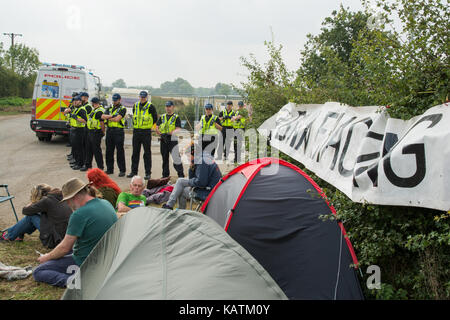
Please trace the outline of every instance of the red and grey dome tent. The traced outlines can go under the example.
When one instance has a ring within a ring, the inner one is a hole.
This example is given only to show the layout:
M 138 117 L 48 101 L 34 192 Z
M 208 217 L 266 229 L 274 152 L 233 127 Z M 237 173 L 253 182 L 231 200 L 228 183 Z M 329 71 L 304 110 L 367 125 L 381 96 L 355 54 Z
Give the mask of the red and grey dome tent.
M 218 223 L 264 267 L 278 284 L 289 299 L 364 299 L 358 280 L 355 267 L 358 262 L 352 246 L 346 234 L 343 224 L 334 219 L 324 220 L 318 216 L 337 212 L 326 200 L 322 190 L 307 174 L 297 167 L 281 159 L 269 158 L 261 158 L 239 166 L 224 177 L 213 189 L 200 210 Z

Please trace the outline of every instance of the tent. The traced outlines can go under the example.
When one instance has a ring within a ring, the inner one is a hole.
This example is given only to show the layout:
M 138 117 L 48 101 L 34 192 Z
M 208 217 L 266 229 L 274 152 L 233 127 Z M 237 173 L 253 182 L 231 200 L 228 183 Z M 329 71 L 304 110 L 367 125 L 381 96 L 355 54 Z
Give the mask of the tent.
M 217 299 L 221 300 L 246 299 L 268 300 L 287 299 L 283 292 L 270 276 L 253 257 L 212 220 L 201 213 L 184 210 L 173 211 L 153 207 L 135 208 L 115 223 L 97 244 L 80 268 L 78 290 L 76 281 L 64 294 L 63 299 L 141 299 L 174 300 L 182 299 L 192 300 Z
M 357 259 L 342 223 L 334 219 L 326 220 L 318 216 L 337 212 L 324 197 L 322 190 L 307 174 L 297 167 L 283 160 L 272 158 L 262 158 L 239 166 L 223 177 L 211 192 L 201 208 L 202 212 L 213 219 L 222 227 L 257 260 L 267 270 L 289 299 L 364 299 L 353 264 L 358 265 Z

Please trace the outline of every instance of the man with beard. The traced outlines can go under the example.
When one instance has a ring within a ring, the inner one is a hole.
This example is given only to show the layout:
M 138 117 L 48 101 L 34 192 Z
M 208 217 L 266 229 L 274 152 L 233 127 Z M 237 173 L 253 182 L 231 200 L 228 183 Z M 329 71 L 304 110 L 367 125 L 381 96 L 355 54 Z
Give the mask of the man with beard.
M 73 271 L 69 266 L 80 266 L 101 238 L 117 220 L 117 216 L 113 207 L 108 201 L 93 197 L 89 185 L 77 178 L 73 178 L 66 182 L 62 187 L 63 199 L 60 201 L 66 201 L 69 207 L 74 211 L 70 217 L 65 237 L 52 251 L 39 257 L 38 260 L 41 264 L 33 272 L 34 279 L 39 282 L 44 282 L 54 286 L 65 287 L 68 279 Z

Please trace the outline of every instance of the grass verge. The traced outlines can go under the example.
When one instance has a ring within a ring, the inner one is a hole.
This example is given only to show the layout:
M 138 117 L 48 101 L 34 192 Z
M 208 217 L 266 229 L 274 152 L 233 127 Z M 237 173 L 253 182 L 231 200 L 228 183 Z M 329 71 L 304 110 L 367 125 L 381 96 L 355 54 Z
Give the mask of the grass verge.
M 0 300 L 56 300 L 60 299 L 65 289 L 55 287 L 34 281 L 32 274 L 25 279 L 21 280 L 8 281 L 4 279 L 0 279 Z M 38 256 L 35 250 L 46 253 L 51 250 L 44 249 L 38 237 L 38 232 L 30 236 L 26 234 L 23 242 L 0 242 L 0 261 L 6 265 L 24 267 L 31 266 L 35 267 L 39 264 L 37 260 Z

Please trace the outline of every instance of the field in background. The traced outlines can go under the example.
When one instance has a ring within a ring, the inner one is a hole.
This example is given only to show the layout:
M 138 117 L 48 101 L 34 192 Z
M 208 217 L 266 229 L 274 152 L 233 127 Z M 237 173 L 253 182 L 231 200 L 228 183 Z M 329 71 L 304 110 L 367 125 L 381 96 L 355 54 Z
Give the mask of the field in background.
M 31 109 L 32 99 L 25 99 L 18 97 L 7 97 L 5 98 L 0 98 L 0 116 L 5 115 L 13 115 L 26 113 L 30 113 Z

